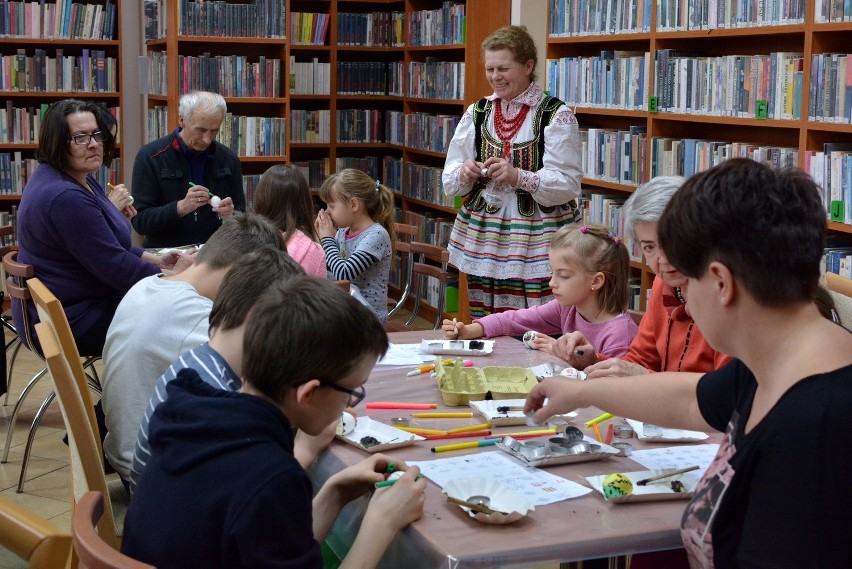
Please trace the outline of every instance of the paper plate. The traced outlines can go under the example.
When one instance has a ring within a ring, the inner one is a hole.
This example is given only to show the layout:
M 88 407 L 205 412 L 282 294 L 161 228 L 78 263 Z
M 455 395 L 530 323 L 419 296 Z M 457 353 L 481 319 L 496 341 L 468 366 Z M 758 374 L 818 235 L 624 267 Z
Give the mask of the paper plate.
M 419 440 L 425 440 L 424 438 L 414 434 L 374 420 L 369 417 L 365 416 L 357 418 L 357 423 L 352 430 L 345 434 L 336 434 L 336 438 L 346 443 L 354 446 L 369 453 L 373 453 L 386 450 L 410 445 Z M 380 442 L 371 446 L 365 446 L 361 441 L 366 436 L 372 437 Z
M 451 355 L 475 355 L 479 356 L 491 354 L 493 350 L 494 344 L 494 340 L 432 340 L 422 339 L 420 347 L 420 351 L 430 354 Z M 471 348 L 471 342 L 478 342 L 482 344 L 482 348 Z
M 643 471 L 625 472 L 621 473 L 630 479 L 633 484 L 633 494 L 608 499 L 605 501 L 613 503 L 623 503 L 690 499 L 693 495 L 700 478 L 696 472 L 691 472 L 678 475 L 655 482 L 649 483 L 640 487 L 637 482 L 644 479 L 663 474 L 672 470 L 645 470 Z M 586 477 L 592 488 L 600 494 L 604 495 L 602 484 L 608 474 Z M 671 486 L 671 481 L 680 481 L 684 487 L 684 492 L 675 492 Z
M 513 492 L 494 480 L 478 478 L 463 478 L 449 481 L 442 491 L 451 497 L 467 501 L 471 496 L 482 495 L 489 497 L 490 501 L 488 507 L 502 513 L 486 514 L 479 512 L 475 512 L 464 506 L 458 505 L 473 518 L 483 523 L 492 524 L 505 524 L 512 523 L 526 516 L 528 512 L 535 510 L 534 506 L 521 496 Z
M 683 442 L 687 443 L 701 441 L 708 439 L 709 435 L 704 432 L 669 428 L 663 428 L 645 424 L 643 422 L 630 419 L 625 419 L 634 430 L 639 440 L 650 442 L 661 442 L 666 443 Z M 652 427 L 654 432 L 649 432 Z

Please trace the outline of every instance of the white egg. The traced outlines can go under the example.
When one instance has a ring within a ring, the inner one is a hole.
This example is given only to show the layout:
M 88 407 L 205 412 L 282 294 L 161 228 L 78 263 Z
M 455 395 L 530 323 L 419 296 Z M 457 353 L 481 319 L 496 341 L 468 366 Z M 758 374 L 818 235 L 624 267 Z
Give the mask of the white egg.
M 212 196 L 210 199 L 210 205 L 215 208 L 215 207 L 219 207 L 219 206 L 221 202 L 221 198 L 217 196 Z
M 389 475 L 387 479 L 390 480 L 394 480 L 400 478 L 404 475 L 404 471 L 395 471 Z
M 347 412 L 343 412 L 342 415 L 341 420 L 337 427 L 336 431 L 338 435 L 346 435 L 350 433 L 355 429 L 356 423 L 356 418 L 351 414 Z

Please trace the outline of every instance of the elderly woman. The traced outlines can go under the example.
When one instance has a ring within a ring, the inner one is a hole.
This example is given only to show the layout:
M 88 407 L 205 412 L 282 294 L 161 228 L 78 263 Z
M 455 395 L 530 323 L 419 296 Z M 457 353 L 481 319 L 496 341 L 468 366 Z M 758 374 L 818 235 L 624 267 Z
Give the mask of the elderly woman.
M 728 357 L 712 348 L 696 325 L 686 306 L 684 290 L 688 279 L 670 264 L 664 252 L 658 245 L 657 224 L 670 200 L 684 182 L 683 178 L 675 176 L 659 176 L 640 186 L 624 204 L 625 232 L 639 244 L 647 264 L 656 275 L 638 333 L 633 340 L 627 354 L 622 358 L 604 359 L 596 353 L 586 339 L 579 333 L 567 334 L 558 340 L 554 353 L 580 369 L 585 368 L 588 378 L 634 375 L 666 371 L 707 372 L 718 368 L 729 361 Z
M 40 163 L 28 181 L 18 212 L 19 261 L 33 265 L 35 274 L 61 301 L 81 355 L 101 355 L 106 333 L 117 305 L 130 287 L 142 278 L 160 272 L 162 267 L 171 268 L 175 259 L 174 254 L 164 258 L 131 246 L 130 224 L 119 208 L 110 201 L 93 175 L 113 158 L 115 147 L 114 136 L 104 121 L 102 112 L 95 103 L 70 99 L 54 103 L 44 114 L 36 157 Z M 16 302 L 14 318 L 19 331 L 23 330 L 21 310 Z M 30 322 L 39 321 L 34 307 L 30 306 Z
M 468 276 L 470 314 L 475 318 L 498 312 L 543 304 L 552 299 L 548 283 L 551 273 L 548 260 L 549 242 L 554 232 L 562 225 L 577 220 L 576 198 L 579 194 L 581 175 L 577 119 L 563 102 L 547 95 L 534 83 L 537 54 L 534 42 L 524 26 L 507 26 L 491 34 L 482 44 L 486 76 L 494 92 L 468 108 L 459 123 L 449 146 L 442 178 L 444 191 L 449 196 L 467 196 L 457 216 L 449 241 L 450 261 Z

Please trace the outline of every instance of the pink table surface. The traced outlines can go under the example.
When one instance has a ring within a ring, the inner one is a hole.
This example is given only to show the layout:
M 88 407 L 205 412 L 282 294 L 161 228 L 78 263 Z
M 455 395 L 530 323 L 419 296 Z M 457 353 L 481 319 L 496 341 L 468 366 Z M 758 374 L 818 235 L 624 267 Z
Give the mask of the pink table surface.
M 582 497 L 537 507 L 530 515 L 513 524 L 499 526 L 483 524 L 471 518 L 458 507 L 448 503 L 440 487 L 429 481 L 423 517 L 400 533 L 382 560 L 382 567 L 428 568 L 521 567 L 545 563 L 564 562 L 680 547 L 679 523 L 687 500 L 623 504 L 609 504 L 596 491 Z M 444 406 L 436 382 L 427 374 L 410 378 L 405 375 L 413 366 L 376 366 L 366 384 L 367 401 L 397 401 L 438 404 L 436 411 L 464 411 L 468 408 Z M 471 358 L 477 366 L 494 365 L 529 367 L 549 361 L 564 363 L 553 357 L 525 347 L 521 342 L 509 337 L 496 338 L 493 355 Z M 621 471 L 644 470 L 641 465 L 625 457 L 614 457 L 591 462 L 544 467 L 546 471 L 587 486 L 583 477 Z M 336 440 L 308 471 L 315 484 L 320 484 L 332 474 L 365 458 L 366 452 Z M 339 556 L 344 555 L 353 540 L 367 503 L 365 498 L 346 506 L 328 538 L 328 543 Z M 458 439 L 443 441 L 423 441 L 385 453 L 404 461 L 429 460 L 476 452 L 495 452 L 489 448 L 460 450 L 437 455 L 430 450 L 432 446 L 476 439 Z M 412 419 L 412 425 L 442 430 L 484 422 L 475 416 L 470 419 Z M 389 424 L 391 417 L 409 415 L 412 411 L 388 410 L 367 410 L 363 403 L 356 409 L 358 413 Z M 419 332 L 390 333 L 393 343 L 419 343 L 422 338 L 439 338 L 440 332 Z M 578 409 L 578 417 L 571 422 L 590 436 L 595 435 L 582 424 L 601 413 L 597 408 Z M 661 446 L 634 439 L 630 441 L 635 450 Z M 524 426 L 492 428 L 493 433 L 527 430 Z M 706 443 L 719 442 L 722 434 L 712 433 Z

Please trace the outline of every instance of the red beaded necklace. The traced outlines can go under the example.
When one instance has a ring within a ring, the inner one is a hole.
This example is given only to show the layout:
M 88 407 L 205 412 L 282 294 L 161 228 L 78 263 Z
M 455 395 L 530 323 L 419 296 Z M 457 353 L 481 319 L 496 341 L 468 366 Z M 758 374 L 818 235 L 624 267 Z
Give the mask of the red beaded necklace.
M 498 99 L 495 103 L 495 109 L 494 122 L 495 132 L 500 140 L 503 142 L 503 147 L 502 158 L 508 158 L 511 152 L 511 142 L 517 134 L 525 120 L 530 108 L 528 105 L 521 105 L 521 109 L 516 116 L 510 119 L 505 118 L 503 114 L 501 101 Z

